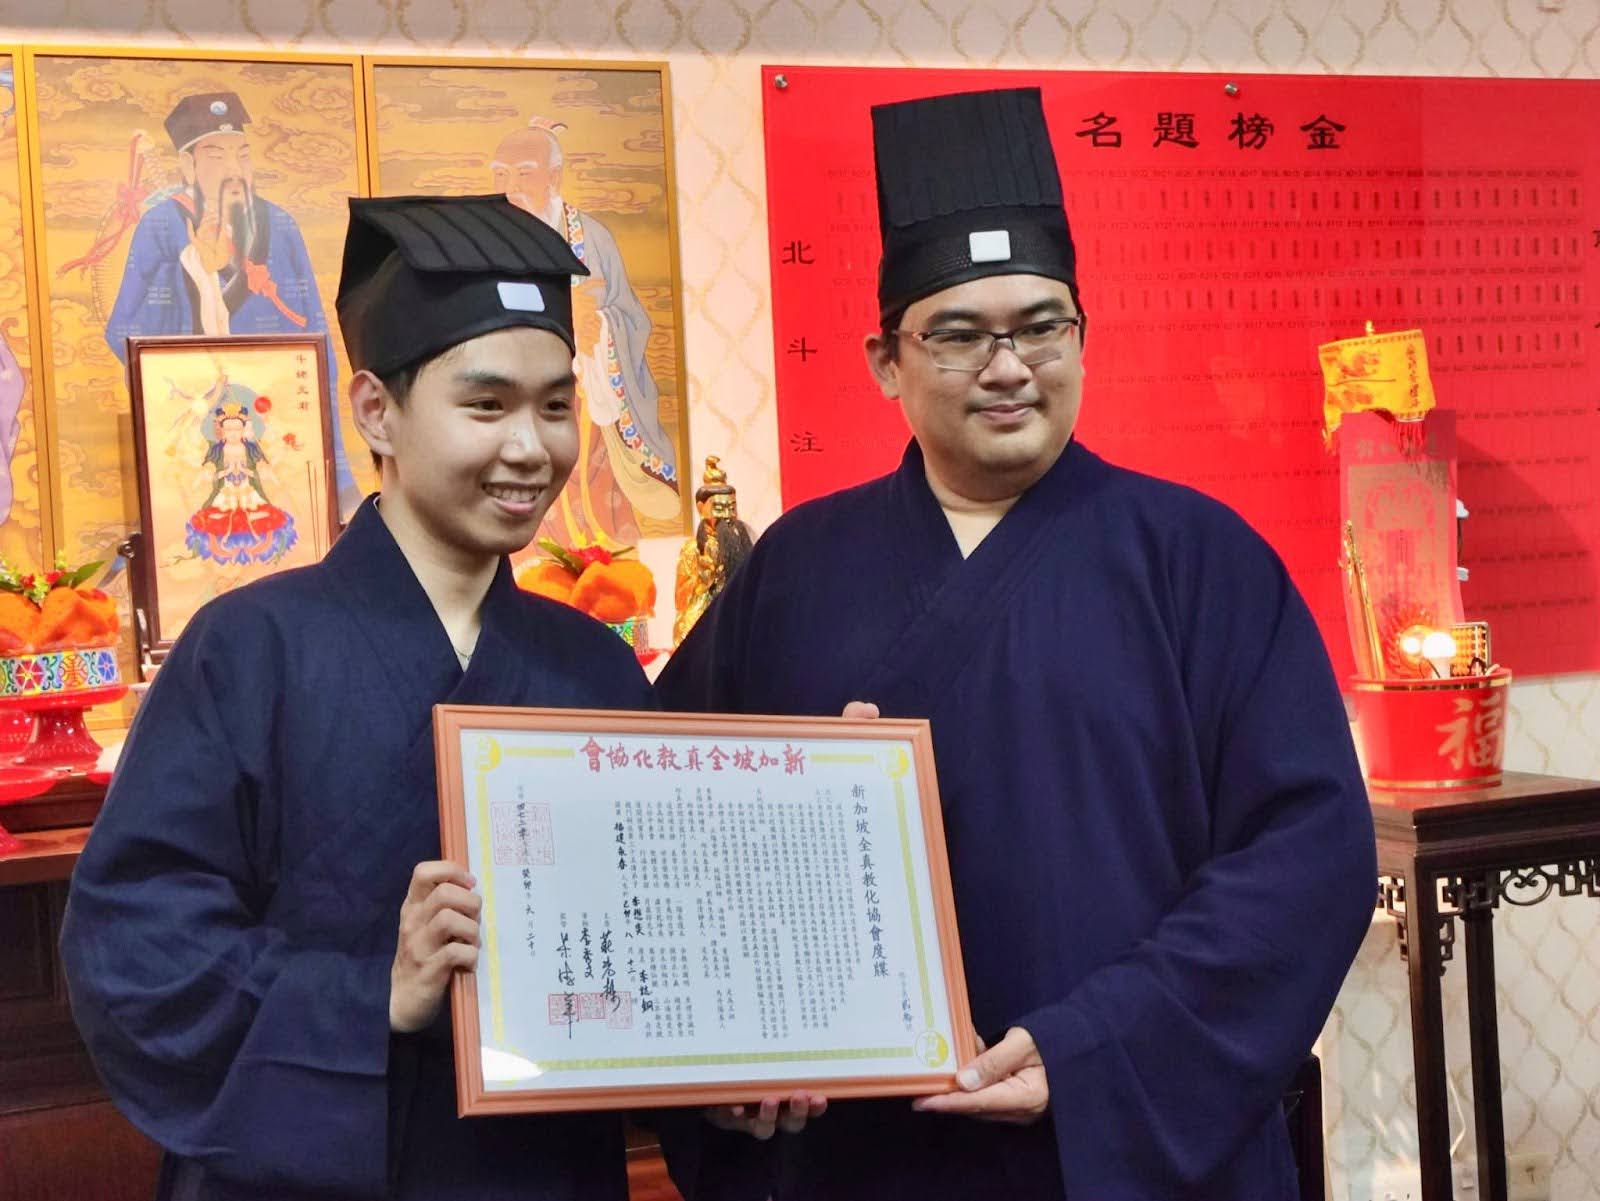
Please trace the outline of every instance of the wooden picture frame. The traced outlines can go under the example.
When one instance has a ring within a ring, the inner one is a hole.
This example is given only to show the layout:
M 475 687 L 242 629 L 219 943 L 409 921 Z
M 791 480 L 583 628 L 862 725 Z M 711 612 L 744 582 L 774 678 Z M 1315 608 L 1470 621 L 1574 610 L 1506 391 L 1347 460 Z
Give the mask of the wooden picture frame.
M 670 84 L 666 62 L 393 56 L 364 58 L 372 195 L 504 194 L 560 231 L 592 274 L 575 282 L 580 461 L 541 527 L 541 536 L 568 546 L 595 543 L 614 548 L 652 537 L 681 538 L 693 530 L 696 475 L 689 461 L 686 364 Z
M 134 569 L 140 573 L 141 595 L 135 622 L 144 660 L 158 664 L 195 610 L 215 595 L 274 572 L 320 561 L 339 530 L 334 478 L 332 423 L 324 335 L 262 335 L 247 337 L 130 337 L 128 377 L 131 399 L 141 538 Z
M 442 855 L 474 872 L 484 904 L 478 969 L 455 975 L 451 993 L 459 1111 L 468 1115 L 737 1103 L 804 1090 L 836 1098 L 924 1095 L 954 1090 L 956 1069 L 975 1055 L 928 721 L 440 706 L 434 712 Z M 799 1005 L 802 1017 L 791 1026 L 788 1005 Z

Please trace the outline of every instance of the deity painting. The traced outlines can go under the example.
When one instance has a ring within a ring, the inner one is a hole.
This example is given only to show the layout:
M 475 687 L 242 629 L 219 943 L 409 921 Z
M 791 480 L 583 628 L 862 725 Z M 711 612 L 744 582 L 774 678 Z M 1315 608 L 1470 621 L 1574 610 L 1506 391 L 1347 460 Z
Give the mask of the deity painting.
M 190 407 L 199 411 L 200 436 L 210 443 L 196 480 L 208 489 L 205 502 L 187 521 L 185 542 L 189 550 L 200 558 L 221 564 L 278 563 L 294 545 L 297 537 L 293 517 L 267 499 L 268 481 L 281 490 L 282 486 L 263 447 L 271 399 L 223 376 Z
M 137 522 L 137 500 L 128 484 L 132 455 L 122 432 L 129 339 L 156 336 L 234 337 L 284 334 L 316 338 L 330 397 L 338 397 L 341 341 L 323 299 L 336 289 L 349 196 L 357 192 L 363 133 L 354 62 L 214 60 L 75 53 L 34 57 L 34 87 L 40 122 L 37 181 L 44 207 L 44 278 L 53 317 L 53 383 L 58 411 L 57 463 L 68 553 L 102 553 Z M 344 444 L 361 445 L 336 412 L 332 428 L 338 502 L 352 511 L 369 477 L 364 454 L 352 463 Z
M 596 544 L 612 549 L 652 536 L 679 536 L 688 528 L 682 478 L 684 431 L 681 325 L 675 294 L 676 271 L 664 74 L 660 68 L 523 67 L 510 65 L 424 66 L 380 61 L 372 68 L 377 118 L 374 190 L 379 194 L 472 194 L 498 192 L 560 232 L 590 272 L 574 289 L 580 456 L 571 478 L 546 519 L 540 535 L 564 546 Z
M 326 380 L 323 338 L 260 336 L 228 338 L 138 338 L 130 340 L 144 569 L 154 646 L 168 645 L 199 606 L 219 594 L 269 573 L 314 562 L 327 550 L 336 528 L 332 483 L 332 436 L 325 396 Z
M 44 559 L 36 445 L 33 374 L 27 270 L 29 204 L 21 189 L 18 125 L 21 115 L 16 104 L 15 67 L 11 56 L 0 54 L 0 556 L 14 563 L 37 564 Z

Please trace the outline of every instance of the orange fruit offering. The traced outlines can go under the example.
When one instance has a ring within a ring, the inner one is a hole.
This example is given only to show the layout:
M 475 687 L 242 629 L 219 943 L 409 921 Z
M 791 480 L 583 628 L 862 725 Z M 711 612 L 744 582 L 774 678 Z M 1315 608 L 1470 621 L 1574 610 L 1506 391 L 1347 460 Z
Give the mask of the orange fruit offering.
M 0 655 L 16 655 L 30 652 L 33 648 L 40 612 L 30 601 L 20 594 L 6 591 L 0 591 Z
M 91 647 L 112 645 L 116 642 L 117 620 L 114 602 L 105 594 L 96 589 L 80 590 L 66 587 L 56 587 L 48 593 L 39 612 L 34 645 L 41 650 Z
M 551 560 L 537 560 L 520 568 L 515 576 L 518 586 L 527 591 L 563 603 L 572 604 L 571 596 L 577 580 L 564 566 Z
M 74 637 L 81 637 L 82 622 L 80 618 L 81 601 L 75 590 L 59 586 L 48 592 L 40 609 L 35 644 L 40 650 L 55 649 L 74 644 Z
M 571 604 L 600 621 L 614 623 L 650 613 L 655 603 L 655 586 L 649 570 L 641 562 L 617 559 L 610 563 L 593 563 L 585 571 L 572 590 Z
M 87 646 L 111 646 L 117 643 L 120 626 L 116 602 L 111 596 L 96 588 L 77 588 L 77 593 L 84 607 L 85 618 L 98 627 L 98 633 L 92 639 L 81 644 Z

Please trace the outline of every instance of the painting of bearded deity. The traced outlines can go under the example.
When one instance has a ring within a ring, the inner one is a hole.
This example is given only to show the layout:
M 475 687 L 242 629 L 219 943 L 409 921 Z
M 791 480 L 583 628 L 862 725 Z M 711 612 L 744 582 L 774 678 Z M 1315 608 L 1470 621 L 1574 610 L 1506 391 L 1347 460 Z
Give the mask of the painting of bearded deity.
M 347 198 L 360 190 L 360 162 L 365 140 L 357 63 L 349 58 L 134 57 L 130 52 L 39 52 L 31 54 L 33 97 L 38 116 L 36 187 L 40 194 L 43 231 L 41 273 L 50 304 L 56 468 L 61 491 L 64 547 L 70 560 L 102 558 L 138 520 L 126 376 L 130 339 L 164 336 L 230 337 L 284 335 L 313 339 L 322 357 L 320 368 L 336 407 L 331 428 L 337 503 L 348 514 L 371 482 L 358 436 L 337 411 L 338 382 L 345 372 L 332 307 L 347 220 Z M 221 443 L 230 459 L 238 452 L 232 425 Z M 270 457 L 251 467 L 275 471 Z
M 629 546 L 649 536 L 680 536 L 688 530 L 688 494 L 681 475 L 686 458 L 686 421 L 666 69 L 659 65 L 451 63 L 379 58 L 368 61 L 373 118 L 372 187 L 376 195 L 500 193 L 562 234 L 590 274 L 575 281 L 574 312 L 580 453 L 568 484 L 547 515 L 541 536 L 565 545 Z
M 337 530 L 331 498 L 333 466 L 323 336 L 228 336 L 129 339 L 134 440 L 144 546 L 141 553 L 151 648 L 158 651 L 169 645 L 200 606 L 217 595 L 269 573 L 318 561 Z

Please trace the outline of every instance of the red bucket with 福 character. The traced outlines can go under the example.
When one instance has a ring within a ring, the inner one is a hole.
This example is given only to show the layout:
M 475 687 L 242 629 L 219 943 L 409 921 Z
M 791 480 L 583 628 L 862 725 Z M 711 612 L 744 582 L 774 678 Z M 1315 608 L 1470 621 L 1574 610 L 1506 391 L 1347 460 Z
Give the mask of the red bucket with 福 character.
M 1489 786 L 1499 782 L 1502 770 L 1510 671 L 1499 668 L 1486 675 L 1429 679 L 1351 680 L 1359 740 L 1368 784 L 1383 788 L 1440 788 Z

